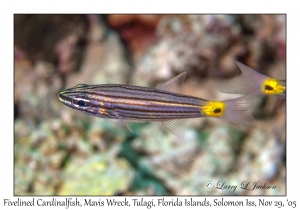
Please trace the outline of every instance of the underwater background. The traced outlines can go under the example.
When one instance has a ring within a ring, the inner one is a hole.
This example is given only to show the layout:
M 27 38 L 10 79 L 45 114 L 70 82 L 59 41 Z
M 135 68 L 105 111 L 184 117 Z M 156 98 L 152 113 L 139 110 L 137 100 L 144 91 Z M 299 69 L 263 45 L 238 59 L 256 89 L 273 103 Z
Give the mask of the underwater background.
M 286 195 L 286 101 L 274 96 L 267 96 L 252 110 L 257 126 L 255 130 L 235 125 L 220 119 L 208 118 L 184 119 L 185 138 L 180 140 L 176 136 L 164 129 L 160 122 L 130 123 L 133 134 L 117 120 L 97 118 L 69 108 L 58 101 L 57 94 L 61 91 L 79 84 L 126 84 L 154 87 L 185 71 L 188 73 L 183 86 L 184 94 L 210 100 L 225 100 L 239 96 L 218 92 L 218 84 L 241 73 L 234 61 L 238 61 L 265 75 L 278 79 L 286 79 L 286 15 L 117 15 L 14 15 L 14 195 Z M 248 182 L 248 190 L 240 187 Z M 262 187 L 253 189 L 255 182 Z M 238 186 L 235 190 L 229 186 Z

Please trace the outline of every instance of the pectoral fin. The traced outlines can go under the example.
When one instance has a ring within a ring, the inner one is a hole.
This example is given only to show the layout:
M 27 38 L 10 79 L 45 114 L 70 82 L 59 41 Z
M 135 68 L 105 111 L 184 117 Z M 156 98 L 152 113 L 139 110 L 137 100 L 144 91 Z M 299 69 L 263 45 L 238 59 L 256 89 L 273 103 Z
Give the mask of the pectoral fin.
M 116 110 L 113 111 L 115 115 L 121 123 L 123 123 L 128 129 L 132 134 L 132 130 L 130 129 L 129 122 L 126 121 L 122 119 L 122 118 Z

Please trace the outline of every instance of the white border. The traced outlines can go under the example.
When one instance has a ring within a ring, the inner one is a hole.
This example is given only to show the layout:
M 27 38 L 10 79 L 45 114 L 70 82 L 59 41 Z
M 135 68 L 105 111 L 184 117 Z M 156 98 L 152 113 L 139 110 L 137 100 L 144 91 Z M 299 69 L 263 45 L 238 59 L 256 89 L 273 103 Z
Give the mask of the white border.
M 300 107 L 299 100 L 300 96 L 299 92 L 300 72 L 299 63 L 299 17 L 298 4 L 294 1 L 263 1 L 259 0 L 245 1 L 191 1 L 187 0 L 183 1 L 159 1 L 155 0 L 149 1 L 117 1 L 113 0 L 105 1 L 82 1 L 81 4 L 76 4 L 76 1 L 36 1 L 2 1 L 0 6 L 1 10 L 1 36 L 0 40 L 1 54 L 1 81 L 0 85 L 1 95 L 1 139 L 0 154 L 1 174 L 0 185 L 1 187 L 0 206 L 3 206 L 3 199 L 6 198 L 15 200 L 18 198 L 13 196 L 13 81 L 13 14 L 16 13 L 121 13 L 220 13 L 282 13 L 287 13 L 287 82 L 288 86 L 287 107 L 287 182 L 287 197 L 261 197 L 264 199 L 272 201 L 279 200 L 286 203 L 286 200 L 297 200 L 299 189 L 298 179 L 299 175 L 299 156 L 300 152 L 299 143 L 300 139 L 299 134 Z M 242 200 L 242 197 L 225 197 L 226 200 Z M 260 197 L 248 197 L 252 200 L 256 200 Z M 22 198 L 30 200 L 30 196 Z M 133 207 L 133 209 L 141 209 L 138 207 Z M 205 197 L 199 197 L 200 201 Z M 215 197 L 209 197 L 212 201 Z M 229 209 L 233 207 L 221 207 Z M 148 200 L 153 197 L 147 197 Z M 216 197 L 218 200 L 222 197 Z M 124 199 L 119 197 L 118 200 Z M 37 206 L 33 208 L 41 208 Z

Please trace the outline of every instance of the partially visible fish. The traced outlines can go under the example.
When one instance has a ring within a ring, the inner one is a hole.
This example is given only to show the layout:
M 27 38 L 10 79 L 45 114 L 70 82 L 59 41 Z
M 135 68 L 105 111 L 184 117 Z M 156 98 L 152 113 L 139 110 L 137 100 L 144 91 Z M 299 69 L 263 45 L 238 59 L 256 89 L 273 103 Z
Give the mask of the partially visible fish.
M 130 131 L 127 122 L 160 121 L 165 128 L 180 138 L 182 138 L 182 134 L 181 119 L 187 118 L 208 117 L 215 117 L 226 120 L 230 122 L 249 127 L 254 127 L 255 123 L 251 114 L 247 111 L 250 107 L 257 97 L 252 95 L 224 101 L 210 101 L 194 97 L 181 94 L 182 90 L 182 84 L 187 74 L 184 72 L 179 75 L 155 88 L 113 84 L 109 85 L 90 85 L 80 84 L 72 88 L 66 89 L 58 94 L 59 100 L 64 104 L 72 108 L 97 117 L 106 118 L 118 119 L 124 123 Z
M 286 82 L 283 80 L 277 80 L 266 76 L 259 73 L 243 64 L 239 62 L 236 62 L 239 68 L 240 68 L 242 72 L 243 73 L 238 76 L 221 85 L 220 86 L 220 91 L 226 93 L 243 94 L 272 95 L 276 95 L 284 99 L 286 98 Z

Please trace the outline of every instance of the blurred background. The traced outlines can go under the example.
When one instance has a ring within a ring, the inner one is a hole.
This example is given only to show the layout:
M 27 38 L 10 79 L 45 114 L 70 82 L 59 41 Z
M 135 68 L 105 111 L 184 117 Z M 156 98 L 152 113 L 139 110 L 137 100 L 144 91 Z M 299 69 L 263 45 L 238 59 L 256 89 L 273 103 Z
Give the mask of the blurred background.
M 286 15 L 14 15 L 14 191 L 15 195 L 286 195 L 286 101 L 274 96 L 264 97 L 261 103 L 252 110 L 257 123 L 257 128 L 251 129 L 240 127 L 219 119 L 209 118 L 201 118 L 184 120 L 185 138 L 181 140 L 166 130 L 157 122 L 143 123 L 131 123 L 132 134 L 116 120 L 110 120 L 93 117 L 67 107 L 58 101 L 57 95 L 60 91 L 78 84 L 126 84 L 155 87 L 182 72 L 187 71 L 184 87 L 185 94 L 211 100 L 226 100 L 237 96 L 218 92 L 217 84 L 240 74 L 236 60 L 268 76 L 278 79 L 286 79 Z M 250 182 L 248 188 L 253 188 L 253 183 L 259 181 L 259 185 L 276 186 L 276 189 L 266 189 L 244 190 L 240 188 L 242 181 Z M 237 185 L 237 190 L 222 190 L 216 188 L 219 181 L 225 185 Z M 212 189 L 207 188 L 208 181 L 214 183 Z

